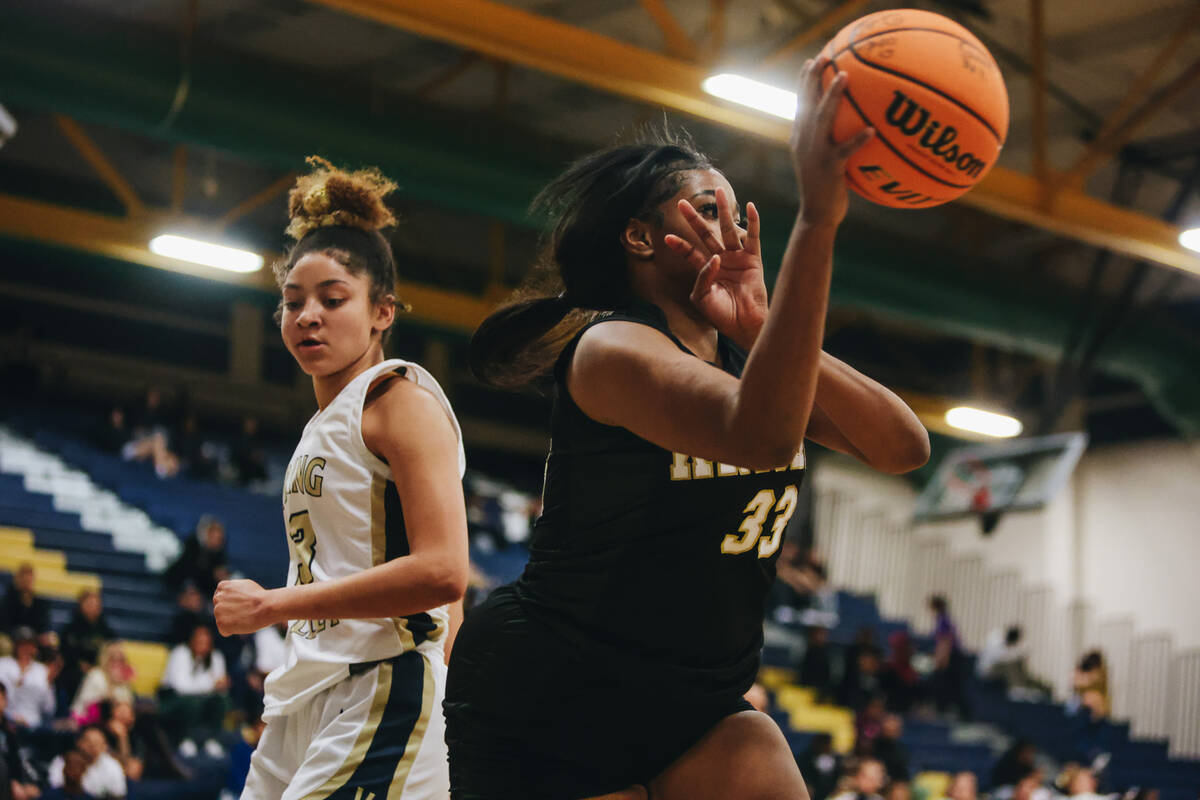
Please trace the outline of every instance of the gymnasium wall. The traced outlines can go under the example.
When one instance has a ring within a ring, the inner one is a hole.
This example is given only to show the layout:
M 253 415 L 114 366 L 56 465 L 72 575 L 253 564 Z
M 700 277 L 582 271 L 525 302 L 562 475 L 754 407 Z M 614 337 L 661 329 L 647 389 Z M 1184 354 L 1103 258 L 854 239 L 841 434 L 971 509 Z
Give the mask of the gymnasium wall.
M 979 649 L 992 629 L 1017 621 L 1025 629 L 1031 667 L 1054 685 L 1060 700 L 1068 695 L 1071 667 L 1084 649 L 1099 646 L 1109 659 L 1115 716 L 1131 721 L 1134 734 L 1160 738 L 1170 736 L 1177 753 L 1200 753 L 1200 698 L 1194 716 L 1168 704 L 1167 697 L 1200 697 L 1200 685 L 1181 693 L 1200 667 L 1200 583 L 1193 576 L 1200 561 L 1200 449 L 1182 442 L 1165 441 L 1097 448 L 1086 453 L 1070 483 L 1043 511 L 1008 514 L 991 537 L 982 537 L 975 519 L 914 526 L 907 522 L 916 494 L 904 480 L 871 473 L 840 457 L 822 459 L 815 470 L 817 548 L 829 561 L 833 581 L 854 590 L 876 592 L 884 614 L 908 620 L 917 630 L 928 631 L 933 623 L 924 603 L 931 592 L 947 594 L 967 645 Z

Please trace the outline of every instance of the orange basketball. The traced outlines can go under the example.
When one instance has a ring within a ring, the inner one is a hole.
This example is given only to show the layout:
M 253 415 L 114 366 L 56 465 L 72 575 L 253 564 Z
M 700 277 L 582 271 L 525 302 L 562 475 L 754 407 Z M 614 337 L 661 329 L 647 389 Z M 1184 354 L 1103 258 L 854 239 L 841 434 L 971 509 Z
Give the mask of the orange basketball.
M 965 28 L 944 16 L 920 10 L 906 9 L 877 12 L 861 18 L 842 29 L 825 47 L 822 54 L 831 60 L 821 78 L 826 88 L 838 70 L 847 73 L 846 91 L 834 121 L 834 139 L 842 142 L 867 126 L 874 127 L 877 135 L 849 160 L 846 173 L 849 184 L 859 195 L 882 205 L 901 208 L 923 208 L 938 205 L 962 195 L 987 174 L 997 160 L 1009 126 L 1009 101 L 1001 73 L 989 51 Z

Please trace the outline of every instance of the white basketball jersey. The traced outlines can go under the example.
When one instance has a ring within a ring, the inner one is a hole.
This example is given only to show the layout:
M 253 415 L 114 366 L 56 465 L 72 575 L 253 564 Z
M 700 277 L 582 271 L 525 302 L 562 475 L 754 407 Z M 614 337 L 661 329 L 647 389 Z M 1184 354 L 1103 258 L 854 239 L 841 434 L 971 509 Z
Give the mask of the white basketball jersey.
M 288 586 L 352 575 L 410 552 L 400 502 L 388 465 L 369 450 L 363 440 L 361 423 L 365 396 L 377 376 L 394 371 L 431 392 L 442 405 L 457 434 L 460 478 L 466 467 L 460 427 L 440 386 L 423 367 L 395 358 L 369 368 L 345 386 L 327 407 L 317 412 L 307 424 L 287 470 L 283 496 L 283 513 L 291 559 L 288 571 Z M 399 618 L 290 620 L 284 664 L 266 678 L 265 703 L 268 716 L 287 714 L 348 675 L 348 665 L 391 658 L 411 649 L 426 650 L 431 658 L 441 659 L 448 618 L 447 606 Z

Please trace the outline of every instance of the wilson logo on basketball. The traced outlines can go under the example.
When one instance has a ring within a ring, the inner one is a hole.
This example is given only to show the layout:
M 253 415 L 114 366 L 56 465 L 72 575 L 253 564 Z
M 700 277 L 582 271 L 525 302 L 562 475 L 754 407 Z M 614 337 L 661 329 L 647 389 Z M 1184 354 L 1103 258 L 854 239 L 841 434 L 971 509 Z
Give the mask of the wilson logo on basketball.
M 894 97 L 885 114 L 885 121 L 909 137 L 918 137 L 919 146 L 935 157 L 954 167 L 960 172 L 973 178 L 978 178 L 987 164 L 971 152 L 962 152 L 955 142 L 959 133 L 953 125 L 945 125 L 934 119 L 928 110 L 899 90 L 894 90 Z

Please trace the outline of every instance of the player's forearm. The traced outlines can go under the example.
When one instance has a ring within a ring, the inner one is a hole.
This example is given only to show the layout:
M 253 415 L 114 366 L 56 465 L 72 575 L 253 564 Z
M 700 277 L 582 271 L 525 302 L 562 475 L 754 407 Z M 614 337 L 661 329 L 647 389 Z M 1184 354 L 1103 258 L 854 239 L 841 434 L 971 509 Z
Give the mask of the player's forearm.
M 457 600 L 465 593 L 468 569 L 465 560 L 450 555 L 430 552 L 404 556 L 364 571 L 337 579 L 279 588 L 267 592 L 268 615 L 271 623 L 300 619 L 338 619 L 375 618 L 405 616 L 426 611 Z
M 770 311 L 750 353 L 740 382 L 733 425 L 747 440 L 767 443 L 769 463 L 760 466 L 780 466 L 789 462 L 801 445 L 817 389 L 821 347 L 828 300 L 836 224 L 811 225 L 799 218 L 793 228 L 783 260 Z
M 915 414 L 895 393 L 832 356 L 822 352 L 815 402 L 828 419 L 871 467 L 890 473 L 901 473 L 920 467 L 928 460 L 930 447 L 928 433 Z

